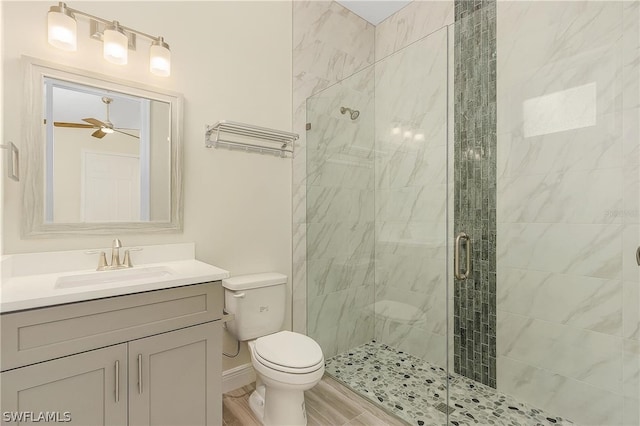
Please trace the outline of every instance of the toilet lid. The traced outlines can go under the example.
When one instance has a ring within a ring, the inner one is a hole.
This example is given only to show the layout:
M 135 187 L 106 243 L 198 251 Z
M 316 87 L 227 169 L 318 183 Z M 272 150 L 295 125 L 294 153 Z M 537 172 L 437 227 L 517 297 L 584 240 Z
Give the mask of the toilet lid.
M 323 361 L 323 356 L 321 348 L 313 339 L 301 334 L 288 331 L 283 331 L 259 338 L 255 341 L 255 351 L 259 357 L 271 364 L 294 369 L 305 369 L 316 366 Z

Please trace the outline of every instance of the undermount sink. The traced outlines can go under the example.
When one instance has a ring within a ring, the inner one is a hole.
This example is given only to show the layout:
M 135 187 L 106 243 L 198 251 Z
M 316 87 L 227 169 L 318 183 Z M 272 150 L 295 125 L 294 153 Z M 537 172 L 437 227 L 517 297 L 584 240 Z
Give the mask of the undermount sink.
M 173 275 L 173 271 L 169 268 L 160 266 L 148 267 L 125 269 L 102 271 L 98 271 L 84 274 L 74 275 L 69 275 L 60 277 L 56 280 L 55 287 L 59 289 L 112 283 L 115 284 L 125 284 L 134 280 L 161 278 Z

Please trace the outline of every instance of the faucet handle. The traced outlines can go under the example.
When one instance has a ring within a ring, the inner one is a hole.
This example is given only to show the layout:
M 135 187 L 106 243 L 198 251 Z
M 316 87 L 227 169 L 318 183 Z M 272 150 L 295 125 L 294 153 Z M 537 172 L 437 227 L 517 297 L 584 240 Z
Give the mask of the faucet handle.
M 116 237 L 113 241 L 112 246 L 113 249 L 117 248 L 121 248 L 122 246 L 122 241 L 117 238 Z
M 104 251 L 98 250 L 88 250 L 84 252 L 84 253 L 88 255 L 93 254 L 99 254 L 99 259 L 98 266 L 95 270 L 100 271 L 107 269 L 109 267 L 108 266 L 106 258 L 106 254 Z
M 130 257 L 130 250 L 126 250 L 125 252 L 124 259 L 122 265 L 129 268 L 133 267 Z
M 129 267 L 133 267 L 133 265 L 131 261 L 131 257 L 130 252 L 138 251 L 142 251 L 144 249 L 141 247 L 130 247 L 132 248 L 128 248 L 125 252 L 123 263 L 124 266 Z
M 97 269 L 99 271 L 103 270 L 108 266 L 106 258 L 106 253 L 103 251 L 101 251 L 99 257 L 99 261 Z

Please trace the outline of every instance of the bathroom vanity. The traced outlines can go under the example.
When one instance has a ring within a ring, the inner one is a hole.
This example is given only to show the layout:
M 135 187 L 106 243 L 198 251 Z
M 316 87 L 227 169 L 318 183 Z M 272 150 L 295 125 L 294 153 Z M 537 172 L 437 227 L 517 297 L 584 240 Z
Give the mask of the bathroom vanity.
M 195 260 L 163 261 L 162 270 L 169 274 L 158 277 L 143 273 L 140 278 L 132 275 L 120 282 L 114 282 L 113 274 L 87 271 L 18 276 L 3 282 L 3 298 L 0 325 L 2 336 L 0 365 L 1 372 L 3 425 L 9 412 L 15 415 L 55 415 L 59 419 L 71 418 L 70 424 L 83 425 L 218 425 L 222 423 L 221 346 L 224 298 L 220 280 L 228 276 L 227 272 Z M 34 286 L 37 279 L 46 288 L 30 293 L 33 299 L 18 300 L 14 286 L 26 288 L 28 281 Z M 140 265 L 139 271 L 156 271 L 159 266 Z M 55 295 L 56 303 L 48 304 Z M 66 296 L 69 302 L 59 302 Z

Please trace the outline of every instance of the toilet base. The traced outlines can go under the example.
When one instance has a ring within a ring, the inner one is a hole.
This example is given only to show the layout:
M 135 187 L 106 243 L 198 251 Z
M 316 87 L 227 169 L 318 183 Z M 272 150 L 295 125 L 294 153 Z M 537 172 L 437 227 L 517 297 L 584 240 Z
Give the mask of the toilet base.
M 249 405 L 251 409 L 254 414 L 259 420 L 263 421 L 264 415 L 264 404 L 265 400 L 264 396 L 265 392 L 265 385 L 259 385 L 254 392 L 250 395 L 249 400 Z
M 304 392 L 299 390 L 287 390 L 270 388 L 268 389 L 263 385 L 259 385 L 249 398 L 249 405 L 256 417 L 266 426 L 303 426 L 307 425 L 306 411 L 304 397 Z

